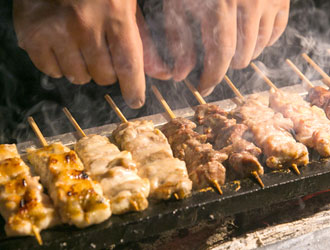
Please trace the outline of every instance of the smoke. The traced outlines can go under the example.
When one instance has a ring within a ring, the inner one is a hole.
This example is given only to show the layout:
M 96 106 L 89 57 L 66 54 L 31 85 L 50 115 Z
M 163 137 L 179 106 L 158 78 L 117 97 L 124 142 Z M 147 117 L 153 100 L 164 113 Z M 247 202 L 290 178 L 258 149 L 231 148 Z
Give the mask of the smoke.
M 83 86 L 72 85 L 65 79 L 53 79 L 44 75 L 33 66 L 26 53 L 18 48 L 11 20 L 11 9 L 7 7 L 0 8 L 0 61 L 0 143 L 19 142 L 35 138 L 26 120 L 28 116 L 32 115 L 46 136 L 52 136 L 74 130 L 62 112 L 62 107 L 68 107 L 83 129 L 120 121 L 104 99 L 104 94 L 110 94 L 128 119 L 164 112 L 151 90 L 151 84 L 155 84 L 160 90 L 172 109 L 177 109 L 197 105 L 197 101 L 183 83 L 176 83 L 172 81 L 160 81 L 147 77 L 146 105 L 138 110 L 132 110 L 124 102 L 120 94 L 120 88 L 118 84 L 106 87 L 97 86 L 93 82 Z M 295 84 L 301 82 L 285 62 L 287 58 L 291 59 L 310 80 L 320 79 L 320 75 L 308 65 L 301 56 L 304 51 L 329 74 L 330 56 L 327 51 L 330 47 L 330 14 L 330 1 L 297 0 L 292 2 L 289 23 L 285 32 L 279 40 L 271 47 L 266 48 L 257 60 L 264 71 L 278 87 Z M 142 4 L 142 9 L 154 41 L 161 57 L 173 68 L 173 60 L 167 47 L 164 25 L 163 6 L 162 1 L 154 0 L 145 0 Z M 269 89 L 262 79 L 249 67 L 242 70 L 229 70 L 227 74 L 243 94 L 258 92 Z M 204 53 L 202 45 L 199 23 L 190 16 L 194 37 L 194 45 L 197 50 L 197 63 L 189 78 L 192 82 L 197 83 L 201 73 Z M 211 95 L 205 99 L 209 102 L 234 97 L 234 95 L 224 81 L 219 84 Z

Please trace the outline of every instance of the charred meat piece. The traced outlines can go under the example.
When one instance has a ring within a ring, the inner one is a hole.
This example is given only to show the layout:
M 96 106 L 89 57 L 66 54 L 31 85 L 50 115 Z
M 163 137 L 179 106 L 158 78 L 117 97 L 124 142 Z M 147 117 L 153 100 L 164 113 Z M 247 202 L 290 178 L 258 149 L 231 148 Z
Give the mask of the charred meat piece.
M 32 177 L 29 168 L 20 157 L 14 144 L 6 144 L 4 145 L 0 145 L 0 212 L 6 222 L 5 228 L 6 234 L 10 236 L 27 235 L 34 235 L 42 230 L 50 227 L 54 225 L 59 221 L 52 203 L 49 197 L 43 193 L 43 189 L 39 181 L 39 177 Z
M 320 86 L 316 86 L 316 87 L 310 89 L 308 94 L 307 99 L 311 104 L 319 107 L 323 109 L 325 112 L 329 120 L 330 118 L 330 91 Z
M 114 144 L 110 143 L 109 139 L 103 136 L 97 135 L 89 135 L 80 139 L 75 146 L 75 150 L 80 158 L 83 162 L 86 169 L 91 175 L 92 178 L 98 181 L 101 185 L 105 196 L 110 199 L 112 214 L 122 214 L 131 211 L 142 211 L 148 207 L 148 202 L 147 198 L 149 194 L 150 185 L 148 179 L 143 179 L 138 176 L 136 164 L 132 159 L 131 153 L 124 151 L 120 151 Z
M 160 128 L 167 138 L 172 148 L 174 156 L 186 162 L 187 167 L 190 179 L 192 180 L 195 188 L 202 188 L 210 186 L 215 180 L 220 184 L 224 184 L 225 180 L 225 169 L 222 162 L 228 158 L 227 154 L 214 150 L 211 144 L 205 143 L 206 137 L 197 133 L 193 129 L 197 126 L 191 121 L 184 118 L 175 118 Z
M 245 139 L 245 134 L 247 134 L 248 127 L 243 124 L 237 124 L 235 119 L 228 118 L 228 113 L 223 110 L 218 106 L 209 104 L 198 105 L 195 113 L 195 117 L 199 124 L 203 126 L 203 130 L 208 134 L 208 138 L 210 142 L 214 143 L 216 149 L 221 150 L 229 155 L 228 162 L 234 171 L 236 176 L 239 178 L 243 178 L 249 176 L 254 170 L 261 176 L 264 172 L 263 168 L 258 160 L 258 157 L 261 153 L 261 149 L 259 148 L 251 142 Z
M 296 139 L 308 147 L 316 149 L 322 157 L 330 157 L 330 121 L 327 117 L 323 109 L 316 106 L 312 106 L 304 100 L 298 95 L 294 95 L 282 92 L 276 91 L 270 91 L 270 106 L 275 110 L 282 113 L 286 117 L 290 119 L 293 122 Z
M 139 176 L 142 178 L 147 178 L 150 183 L 150 196 L 157 199 L 169 199 L 171 196 L 176 194 L 179 198 L 184 198 L 191 194 L 192 183 L 188 176 L 186 165 L 183 161 L 173 157 L 172 151 L 163 133 L 157 129 L 155 129 L 153 123 L 150 121 L 142 120 L 144 121 L 137 121 L 120 124 L 113 134 L 116 142 L 122 150 L 126 150 L 132 154 L 132 158 L 136 162 Z
M 29 150 L 28 155 L 28 159 L 33 166 L 36 172 L 40 175 L 42 184 L 47 188 L 51 198 L 60 216 L 63 223 L 72 224 L 81 228 L 94 224 L 100 223 L 109 218 L 111 213 L 109 200 L 104 197 L 100 184 L 92 180 L 86 172 L 83 165 L 75 152 L 59 143 L 54 144 L 35 150 Z
M 267 166 L 274 169 L 278 169 L 292 166 L 292 164 L 296 164 L 298 166 L 307 164 L 309 161 L 307 147 L 301 143 L 296 142 L 291 133 L 293 130 L 293 124 L 291 120 L 283 117 L 281 113 L 276 113 L 264 103 L 260 100 L 254 97 L 251 97 L 245 101 L 245 103 L 233 110 L 233 116 L 246 125 L 247 125 L 253 136 L 255 144 L 262 149 L 263 152 L 266 157 L 266 162 Z

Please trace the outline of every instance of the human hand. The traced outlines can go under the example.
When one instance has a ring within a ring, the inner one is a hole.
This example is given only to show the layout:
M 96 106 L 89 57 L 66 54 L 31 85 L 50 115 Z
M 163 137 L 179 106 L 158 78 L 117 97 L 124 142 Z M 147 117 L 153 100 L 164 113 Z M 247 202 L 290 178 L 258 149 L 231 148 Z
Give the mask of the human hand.
M 204 53 L 203 70 L 198 89 L 204 96 L 210 94 L 226 73 L 229 67 L 239 69 L 248 66 L 251 60 L 259 56 L 265 47 L 270 46 L 278 39 L 285 29 L 288 20 L 290 0 L 284 0 L 184 0 L 180 1 L 174 0 L 164 0 L 165 26 L 168 42 L 168 46 L 174 59 L 173 76 L 174 80 L 179 81 L 185 79 L 195 66 L 196 62 L 196 53 L 193 40 L 194 36 L 188 19 L 190 14 L 200 25 Z
M 35 66 L 44 73 L 56 78 L 64 76 L 70 81 L 76 84 L 87 84 L 92 78 L 98 85 L 109 85 L 115 83 L 118 78 L 124 99 L 132 108 L 138 108 L 143 105 L 145 98 L 145 83 L 144 68 L 149 75 L 160 79 L 168 79 L 170 75 L 168 70 L 160 58 L 150 37 L 142 15 L 137 6 L 136 0 L 121 1 L 117 0 L 78 0 L 74 1 L 70 0 L 47 1 L 43 0 L 14 0 L 14 25 L 20 47 L 26 50 Z

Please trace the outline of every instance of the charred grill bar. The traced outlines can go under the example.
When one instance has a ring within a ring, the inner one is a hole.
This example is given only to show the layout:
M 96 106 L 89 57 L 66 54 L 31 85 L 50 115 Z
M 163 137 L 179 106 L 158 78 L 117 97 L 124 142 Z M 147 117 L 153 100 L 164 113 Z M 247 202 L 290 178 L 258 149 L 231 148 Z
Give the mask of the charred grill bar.
M 203 221 L 216 220 L 243 212 L 277 203 L 319 191 L 329 189 L 330 163 L 326 160 L 320 161 L 317 155 L 311 152 L 311 163 L 301 169 L 301 175 L 285 172 L 267 172 L 263 175 L 264 189 L 260 188 L 258 184 L 250 179 L 245 179 L 240 182 L 240 188 L 237 192 L 237 186 L 233 183 L 229 183 L 223 187 L 224 196 L 219 196 L 216 192 L 210 191 L 193 193 L 191 197 L 180 201 L 172 200 L 151 204 L 149 208 L 140 213 L 132 213 L 119 216 L 113 216 L 108 220 L 100 224 L 81 230 L 62 225 L 43 231 L 42 236 L 44 243 L 44 247 L 58 248 L 62 246 L 73 249 L 79 249 L 94 246 L 100 248 L 115 244 L 121 244 L 135 241 L 154 236 L 174 228 L 186 228 Z M 16 248 L 27 249 L 38 248 L 34 238 L 7 238 L 3 231 L 3 225 L 0 226 L 0 249 Z M 49 138 L 49 142 L 61 140 L 65 146 L 71 146 L 77 141 L 74 133 Z M 109 136 L 117 125 L 108 125 L 103 127 L 86 130 L 86 134 L 97 134 Z M 157 125 L 165 124 L 166 120 L 161 114 L 153 116 L 139 118 L 147 121 L 151 119 Z M 191 118 L 195 111 L 189 108 L 175 111 L 176 116 Z M 230 99 L 214 103 L 228 111 L 234 108 L 234 104 Z M 292 93 L 305 94 L 300 84 L 284 89 Z M 17 145 L 20 151 L 24 154 L 26 148 L 33 146 L 33 141 Z

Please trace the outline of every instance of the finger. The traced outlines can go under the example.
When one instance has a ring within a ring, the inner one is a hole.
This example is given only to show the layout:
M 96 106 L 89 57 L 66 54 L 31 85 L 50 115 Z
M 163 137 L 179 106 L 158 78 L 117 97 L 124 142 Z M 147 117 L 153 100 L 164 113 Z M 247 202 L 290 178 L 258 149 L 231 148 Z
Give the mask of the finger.
M 275 20 L 274 25 L 273 31 L 270 39 L 267 46 L 271 46 L 272 45 L 277 41 L 284 31 L 287 25 L 289 16 L 289 3 L 287 7 L 288 8 L 283 9 L 280 11 L 278 13 Z
M 25 50 L 27 51 L 31 60 L 35 66 L 37 68 L 42 72 L 51 77 L 55 78 L 59 78 L 63 76 L 63 75 L 57 61 L 53 51 L 47 46 L 38 46 L 38 49 L 27 46 Z
M 262 52 L 269 42 L 272 34 L 275 18 L 271 11 L 270 13 L 265 13 L 261 19 L 260 22 L 259 31 L 257 40 L 253 55 L 253 59 L 257 58 Z
M 231 67 L 235 69 L 239 69 L 247 67 L 252 59 L 256 44 L 258 35 L 260 19 L 261 15 L 261 11 L 257 9 L 251 9 L 256 7 L 249 4 L 249 6 L 242 6 L 238 8 L 237 17 L 237 42 L 236 51 L 231 63 Z
M 135 10 L 125 16 L 125 20 L 109 20 L 107 31 L 107 36 L 115 71 L 119 80 L 121 91 L 124 99 L 129 106 L 133 108 L 139 108 L 144 104 L 145 98 L 145 80 L 143 58 L 143 48 L 142 43 L 136 21 L 135 15 L 136 11 Z
M 204 66 L 199 85 L 198 90 L 205 96 L 211 93 L 215 86 L 220 82 L 227 71 L 235 51 L 236 45 L 236 6 L 230 1 L 219 1 L 219 6 L 211 10 L 209 14 L 204 17 L 201 22 L 202 39 L 205 53 L 204 58 Z
M 86 37 L 83 41 L 81 47 L 82 54 L 86 64 L 88 71 L 90 75 L 96 83 L 103 86 L 108 85 L 114 84 L 117 80 L 116 74 L 113 67 L 112 63 L 109 49 L 105 38 L 105 34 L 101 33 L 97 34 L 91 34 Z
M 163 6 L 165 15 L 165 25 L 167 41 L 168 46 L 174 61 L 173 70 L 172 68 L 173 79 L 176 81 L 180 81 L 186 78 L 191 71 L 194 67 L 196 63 L 196 57 L 193 38 L 192 32 L 190 28 L 186 18 L 185 11 L 182 1 L 172 0 L 165 1 Z
M 87 68 L 80 51 L 76 45 L 72 42 L 61 42 L 54 45 L 54 51 L 62 72 L 69 81 L 75 84 L 85 84 L 89 82 L 91 78 L 87 70 Z
M 145 73 L 151 77 L 156 78 L 162 80 L 167 80 L 171 78 L 171 74 L 170 70 L 166 64 L 161 58 L 158 53 L 155 45 L 151 38 L 150 33 L 141 11 L 139 7 L 137 10 L 137 24 L 139 28 L 140 35 L 142 40 L 143 48 L 144 67 Z

